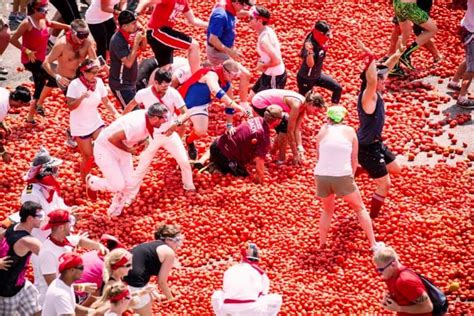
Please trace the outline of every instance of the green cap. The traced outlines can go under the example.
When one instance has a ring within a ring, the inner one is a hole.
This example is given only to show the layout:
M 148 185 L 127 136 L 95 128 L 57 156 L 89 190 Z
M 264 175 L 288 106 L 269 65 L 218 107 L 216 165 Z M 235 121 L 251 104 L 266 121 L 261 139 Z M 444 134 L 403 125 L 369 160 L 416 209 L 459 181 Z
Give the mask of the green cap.
M 344 118 L 347 114 L 348 112 L 345 107 L 341 106 L 330 106 L 327 111 L 327 115 L 330 119 L 336 123 L 340 123 Z

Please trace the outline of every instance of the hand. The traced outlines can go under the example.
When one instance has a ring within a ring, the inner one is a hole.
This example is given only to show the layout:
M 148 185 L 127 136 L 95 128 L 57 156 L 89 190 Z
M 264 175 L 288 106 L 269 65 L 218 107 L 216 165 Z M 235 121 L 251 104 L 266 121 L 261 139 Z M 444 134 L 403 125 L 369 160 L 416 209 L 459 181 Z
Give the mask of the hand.
M 26 54 L 29 61 L 33 63 L 36 61 L 36 55 L 35 57 L 36 52 L 35 51 L 27 50 L 26 49 L 25 54 Z
M 257 70 L 261 72 L 265 72 L 265 71 L 268 67 L 266 66 L 264 62 L 260 61 L 258 61 L 257 66 Z
M 57 84 L 58 82 L 61 86 L 66 87 L 69 85 L 70 80 L 61 76 L 62 75 L 57 74 L 55 78 L 56 78 Z
M 236 130 L 235 127 L 231 126 L 230 127 L 226 127 L 226 132 L 229 136 L 233 136 L 234 135 Z
M 247 118 L 252 118 L 253 116 L 253 114 L 251 110 L 250 109 L 246 109 L 245 108 L 244 113 Z
M 172 123 L 174 124 L 172 125 L 167 129 L 169 130 L 166 130 L 164 134 L 167 136 L 170 136 L 178 127 L 176 123 Z
M 80 285 L 80 289 L 84 292 L 86 292 L 90 294 L 96 292 L 97 290 L 97 285 L 94 283 L 81 283 Z
M 302 161 L 301 156 L 300 158 L 299 152 L 298 154 L 293 156 L 293 163 L 296 165 L 300 165 Z
M 137 32 L 135 37 L 134 44 L 135 45 L 137 46 L 140 45 L 141 41 L 145 38 L 144 34 L 141 32 Z
M 371 54 L 371 52 L 360 40 L 356 40 L 357 44 L 357 45 L 360 49 L 366 53 Z
M 400 311 L 400 306 L 393 300 L 389 294 L 386 294 L 384 298 L 381 303 L 382 307 L 388 310 L 396 312 Z
M 313 52 L 313 48 L 314 48 L 311 42 L 310 41 L 306 41 L 304 45 L 306 51 L 311 52 Z
M 9 256 L 4 256 L 6 257 L 0 258 L 0 270 L 8 270 L 8 269 L 11 265 L 13 263 L 13 259 L 12 261 Z
M 7 123 L 4 123 L 0 125 L 3 130 L 5 131 L 6 135 L 7 136 L 11 135 L 11 131 L 12 132 L 10 128 L 8 128 L 10 127 L 5 124 Z
M 98 250 L 100 254 L 104 256 L 108 254 L 109 253 L 109 249 L 103 245 L 99 243 L 99 248 Z
M 80 97 L 82 99 L 88 98 L 91 94 L 88 89 L 87 91 L 83 92 Z
M 227 53 L 229 56 L 229 57 L 238 62 L 241 61 L 243 56 L 241 52 L 238 51 L 233 49 L 229 49 L 227 52 Z
M 121 114 L 117 112 L 114 114 L 114 118 L 117 119 L 121 117 Z
M 257 174 L 255 174 L 253 179 L 254 183 L 259 184 L 263 184 L 264 180 L 263 182 L 263 175 L 262 177 Z
M 83 239 L 88 238 L 89 234 L 88 232 L 83 232 L 81 233 L 80 233 L 76 236 L 80 239 Z
M 2 156 L 3 161 L 7 164 L 11 163 L 12 161 L 11 155 L 7 152 L 4 152 Z

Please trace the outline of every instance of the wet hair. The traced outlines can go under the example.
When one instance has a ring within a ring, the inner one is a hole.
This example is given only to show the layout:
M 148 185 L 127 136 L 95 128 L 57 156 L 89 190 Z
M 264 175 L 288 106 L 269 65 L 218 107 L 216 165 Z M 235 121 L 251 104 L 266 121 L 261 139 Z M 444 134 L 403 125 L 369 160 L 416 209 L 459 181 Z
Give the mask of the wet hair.
M 162 69 L 158 69 L 155 73 L 155 74 L 154 78 L 156 82 L 160 84 L 164 82 L 169 83 L 171 82 L 172 78 L 172 73 L 169 71 L 164 70 Z
M 108 286 L 104 289 L 104 291 L 103 295 L 106 300 L 108 300 L 127 290 L 129 288 L 128 287 L 125 283 L 120 281 Z M 121 301 L 117 302 L 111 304 L 116 304 L 120 302 Z
M 41 0 L 29 0 L 27 4 L 27 15 L 33 15 L 36 11 L 37 8 L 43 6 Z
M 104 260 L 103 279 L 105 283 L 108 282 L 111 276 L 113 271 L 112 269 L 112 265 L 117 263 L 118 262 L 125 256 L 132 257 L 131 253 L 125 249 L 121 248 L 113 249 L 110 253 L 105 256 Z
M 78 67 L 76 71 L 76 78 L 78 78 L 81 74 L 82 73 L 81 68 L 88 65 L 95 64 L 95 60 L 87 58 L 81 62 Z M 98 68 L 98 65 L 97 66 Z
M 307 103 L 315 107 L 323 107 L 325 103 L 323 97 L 318 93 L 311 90 L 307 92 L 305 96 L 305 103 Z
M 327 35 L 327 34 L 330 30 L 330 26 L 329 25 L 326 21 L 322 20 L 315 22 L 314 28 L 324 34 Z
M 148 108 L 147 113 L 147 115 L 150 117 L 158 117 L 162 118 L 168 113 L 168 109 L 162 104 L 158 102 L 153 104 Z
M 42 210 L 42 209 L 41 205 L 35 202 L 31 201 L 25 201 L 27 202 L 23 203 L 21 207 L 19 212 L 20 218 L 20 222 L 22 223 L 26 222 L 27 218 L 30 216 L 35 217 L 36 215 L 37 210 Z
M 385 247 L 375 253 L 374 258 L 374 262 L 379 263 L 387 263 L 394 260 L 398 259 L 398 256 L 394 249 L 391 247 Z
M 269 10 L 264 7 L 260 6 L 256 6 L 255 9 L 255 10 L 258 14 L 258 16 L 268 19 L 272 18 L 271 17 L 271 14 Z M 269 24 L 268 23 L 268 21 L 263 21 L 262 19 L 262 24 L 265 25 Z
M 11 92 L 9 97 L 11 100 L 20 102 L 27 103 L 31 101 L 31 93 L 29 89 L 23 86 L 17 86 L 13 92 Z
M 81 28 L 89 29 L 85 21 L 81 19 L 76 19 L 72 21 L 70 25 L 72 29 L 76 31 Z
M 171 238 L 176 237 L 179 233 L 180 235 L 181 231 L 180 228 L 174 225 L 170 225 L 164 224 L 158 227 L 154 234 L 155 240 L 164 240 L 167 238 Z

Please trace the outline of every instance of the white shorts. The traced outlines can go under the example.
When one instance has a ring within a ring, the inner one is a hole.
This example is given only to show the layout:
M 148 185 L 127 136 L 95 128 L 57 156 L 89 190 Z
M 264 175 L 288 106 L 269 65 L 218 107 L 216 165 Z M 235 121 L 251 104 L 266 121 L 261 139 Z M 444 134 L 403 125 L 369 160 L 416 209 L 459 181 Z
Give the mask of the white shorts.
M 132 308 L 135 309 L 140 309 L 144 307 L 149 303 L 151 302 L 151 298 L 149 294 L 145 294 L 147 295 L 143 295 L 134 297 L 133 301 L 134 303 Z M 145 288 L 143 287 L 136 287 L 128 286 L 129 289 L 131 293 L 132 294 L 140 291 Z
M 195 106 L 191 108 L 187 109 L 188 114 L 189 112 L 189 117 L 197 115 L 200 115 L 209 116 L 208 111 L 209 104 L 204 104 L 206 105 L 199 106 Z

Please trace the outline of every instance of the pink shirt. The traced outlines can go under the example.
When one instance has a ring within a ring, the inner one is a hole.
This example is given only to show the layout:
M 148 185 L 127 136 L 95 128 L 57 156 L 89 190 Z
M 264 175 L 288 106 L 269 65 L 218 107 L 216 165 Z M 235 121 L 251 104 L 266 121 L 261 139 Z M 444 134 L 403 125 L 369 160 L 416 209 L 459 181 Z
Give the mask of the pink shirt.
M 301 95 L 295 92 L 290 90 L 278 89 L 268 89 L 258 93 L 253 97 L 251 102 L 254 107 L 258 109 L 264 109 L 273 104 L 280 106 L 284 112 L 289 113 L 291 109 L 284 101 L 284 98 L 292 97 L 298 100 L 302 103 L 304 102 L 305 98 Z
M 100 289 L 102 285 L 103 281 L 103 269 L 104 263 L 103 259 L 99 257 L 97 251 L 91 251 L 83 254 L 82 257 L 84 269 L 81 278 L 74 283 L 95 283 L 98 289 Z
M 22 36 L 22 46 L 30 50 L 35 52 L 35 56 L 37 60 L 42 62 L 45 60 L 48 43 L 49 34 L 47 26 L 41 30 L 36 27 L 32 21 L 31 17 L 27 17 L 28 20 L 32 28 L 30 31 L 26 31 Z M 23 49 L 21 55 L 21 61 L 23 65 L 29 62 L 28 58 Z M 48 21 L 46 21 L 46 25 L 48 25 Z

